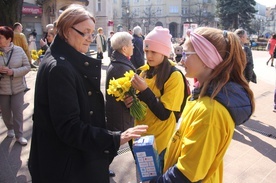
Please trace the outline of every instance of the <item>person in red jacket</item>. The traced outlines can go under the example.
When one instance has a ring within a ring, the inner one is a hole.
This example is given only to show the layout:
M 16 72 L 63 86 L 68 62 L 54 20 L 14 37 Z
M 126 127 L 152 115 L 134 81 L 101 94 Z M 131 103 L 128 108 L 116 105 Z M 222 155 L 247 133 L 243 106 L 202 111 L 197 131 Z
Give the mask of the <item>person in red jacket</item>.
M 265 63 L 268 65 L 270 60 L 271 60 L 271 66 L 274 67 L 273 63 L 274 59 L 275 57 L 276 59 L 276 53 L 275 49 L 276 45 L 276 34 L 273 34 L 271 38 L 270 38 L 268 42 L 268 46 L 267 48 L 269 52 L 270 56 L 269 60 Z

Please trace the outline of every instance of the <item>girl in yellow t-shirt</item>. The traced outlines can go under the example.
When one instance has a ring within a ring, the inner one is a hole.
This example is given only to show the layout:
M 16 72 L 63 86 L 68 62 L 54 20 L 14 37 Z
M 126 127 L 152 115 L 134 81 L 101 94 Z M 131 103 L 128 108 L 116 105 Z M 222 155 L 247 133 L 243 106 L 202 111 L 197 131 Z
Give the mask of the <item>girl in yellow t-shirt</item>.
M 235 126 L 243 123 L 249 119 L 254 109 L 254 96 L 243 74 L 246 63 L 245 55 L 238 38 L 231 32 L 224 31 L 213 28 L 202 27 L 194 30 L 186 40 L 183 47 L 184 48 L 183 57 L 181 62 L 186 70 L 186 76 L 192 78 L 197 78 L 199 83 L 198 87 L 193 90 L 192 94 L 188 99 L 178 127 L 169 142 L 165 156 L 165 161 L 163 173 L 164 174 L 149 182 L 153 183 L 194 182 L 223 183 L 223 158 L 231 141 Z
M 176 117 L 173 111 L 180 111 L 184 96 L 184 81 L 181 73 L 177 71 L 171 72 L 172 67 L 174 67 L 173 62 L 169 61 L 168 58 L 171 52 L 171 36 L 168 29 L 157 26 L 145 37 L 143 46 L 146 54 L 147 63 L 151 69 L 141 72 L 140 76 L 135 75 L 132 81 L 132 85 L 138 92 L 138 98 L 147 105 L 147 112 L 145 118 L 140 121 L 136 120 L 134 125 L 145 124 L 149 125 L 146 135 L 154 135 L 162 170 L 165 152 L 169 141 L 175 129 L 176 123 Z M 124 101 L 128 107 L 131 105 L 132 98 L 128 98 Z

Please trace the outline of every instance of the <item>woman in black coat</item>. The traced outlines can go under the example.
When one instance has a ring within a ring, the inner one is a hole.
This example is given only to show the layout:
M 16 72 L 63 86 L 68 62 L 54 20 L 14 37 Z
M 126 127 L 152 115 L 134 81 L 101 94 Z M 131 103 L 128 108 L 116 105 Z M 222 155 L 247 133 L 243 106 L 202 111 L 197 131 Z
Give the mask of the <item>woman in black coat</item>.
M 74 5 L 64 11 L 57 20 L 57 27 L 58 33 L 50 47 L 45 54 L 43 62 L 39 68 L 36 81 L 33 122 L 33 130 L 31 147 L 29 160 L 28 164 L 33 183 L 77 183 L 82 182 L 105 183 L 109 183 L 109 165 L 116 154 L 120 144 L 124 144 L 131 139 L 139 136 L 146 131 L 147 126 L 142 126 L 130 129 L 122 133 L 118 132 L 112 132 L 105 129 L 105 118 L 104 99 L 100 90 L 101 68 L 101 61 L 92 58 L 85 55 L 93 38 L 92 34 L 95 28 L 95 19 L 82 6 Z
M 131 61 L 133 65 L 134 65 L 136 69 L 140 67 L 145 64 L 144 52 L 143 47 L 143 43 L 142 30 L 140 26 L 135 26 L 133 30 L 133 40 L 132 40 L 134 48 L 133 49 L 133 55 L 131 57 Z
M 255 83 L 257 82 L 256 80 L 256 76 L 253 69 L 254 69 L 253 57 L 252 52 L 249 46 L 247 46 L 248 41 L 248 37 L 246 31 L 242 29 L 238 29 L 234 32 L 240 39 L 240 41 L 246 56 L 247 61 L 246 66 L 244 70 L 244 75 L 247 81 L 249 82 L 251 81 Z
M 111 61 L 109 66 L 107 70 L 106 83 L 106 90 L 108 89 L 109 83 L 112 78 L 117 79 L 124 76 L 126 72 L 131 70 L 135 72 L 135 68 L 129 59 L 133 52 L 132 37 L 128 32 L 118 32 L 114 34 L 111 40 L 112 48 L 113 46 L 114 51 L 111 56 Z M 120 101 L 116 101 L 116 97 L 106 94 L 106 107 L 107 127 L 109 130 L 118 131 L 124 131 L 129 128 L 134 126 L 134 120 L 130 113 L 129 108 L 126 107 L 124 102 Z

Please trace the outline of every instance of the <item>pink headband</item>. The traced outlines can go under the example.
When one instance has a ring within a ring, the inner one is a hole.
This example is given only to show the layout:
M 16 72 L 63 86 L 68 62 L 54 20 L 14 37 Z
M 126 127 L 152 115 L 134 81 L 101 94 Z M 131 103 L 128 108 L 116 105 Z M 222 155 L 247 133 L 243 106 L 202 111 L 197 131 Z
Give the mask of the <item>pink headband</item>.
M 223 61 L 222 57 L 220 55 L 214 45 L 205 38 L 202 36 L 196 33 L 190 33 L 190 39 L 193 46 L 197 54 L 207 67 L 214 69 L 217 65 Z

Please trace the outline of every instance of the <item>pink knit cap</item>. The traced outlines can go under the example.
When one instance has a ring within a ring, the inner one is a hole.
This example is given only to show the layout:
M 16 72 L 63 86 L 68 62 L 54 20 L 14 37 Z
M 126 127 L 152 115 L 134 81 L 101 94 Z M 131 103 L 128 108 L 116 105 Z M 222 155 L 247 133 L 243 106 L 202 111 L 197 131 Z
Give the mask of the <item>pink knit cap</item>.
M 144 45 L 144 50 L 148 50 L 160 53 L 168 57 L 170 56 L 172 50 L 171 46 L 172 44 L 171 39 L 172 37 L 167 28 L 164 28 L 160 26 L 157 26 L 145 37 L 143 47 Z

